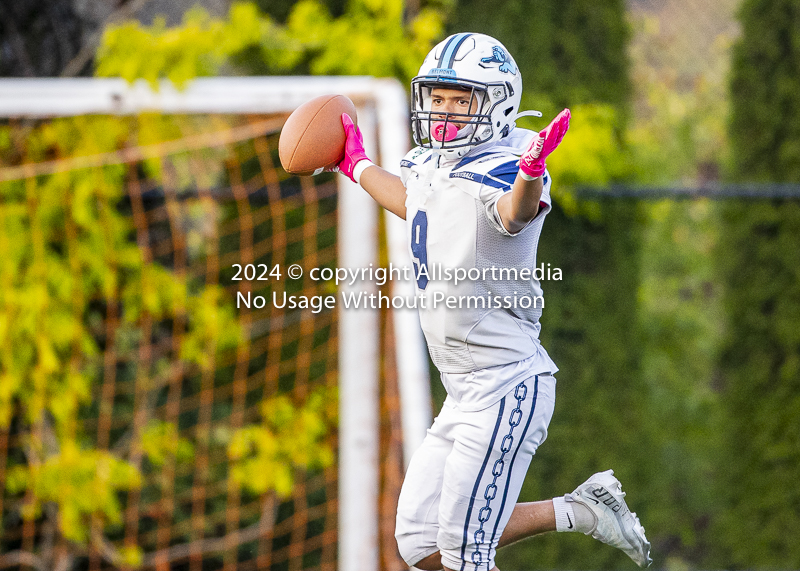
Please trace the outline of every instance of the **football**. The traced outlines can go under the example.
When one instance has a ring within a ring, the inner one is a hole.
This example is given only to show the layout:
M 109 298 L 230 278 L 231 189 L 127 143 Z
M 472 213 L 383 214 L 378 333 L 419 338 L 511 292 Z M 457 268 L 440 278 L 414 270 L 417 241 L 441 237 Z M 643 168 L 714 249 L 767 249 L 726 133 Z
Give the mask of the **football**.
M 311 100 L 297 108 L 289 117 L 284 125 L 279 138 L 279 155 L 281 164 L 286 172 L 298 175 L 311 175 L 316 169 L 333 167 L 343 159 L 346 139 L 345 133 L 341 120 L 341 115 L 346 112 L 357 125 L 356 108 L 348 97 L 341 95 L 324 95 Z

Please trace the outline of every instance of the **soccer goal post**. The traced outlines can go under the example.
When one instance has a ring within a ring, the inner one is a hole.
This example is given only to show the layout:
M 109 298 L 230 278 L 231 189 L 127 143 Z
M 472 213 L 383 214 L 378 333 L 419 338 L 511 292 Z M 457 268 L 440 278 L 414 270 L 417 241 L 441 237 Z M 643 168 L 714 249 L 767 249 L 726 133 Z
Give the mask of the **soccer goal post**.
M 132 85 L 118 79 L 50 79 L 0 80 L 0 122 L 43 121 L 54 118 L 99 115 L 131 116 L 145 114 L 212 116 L 275 116 L 268 121 L 250 122 L 225 132 L 231 143 L 269 132 L 276 134 L 289 112 L 316 96 L 333 93 L 347 95 L 356 103 L 359 125 L 364 135 L 367 154 L 385 169 L 398 175 L 402 158 L 409 149 L 408 103 L 405 89 L 397 80 L 363 77 L 250 77 L 197 79 L 180 90 L 165 81 L 156 91 L 142 81 Z M 336 323 L 339 412 L 338 443 L 338 570 L 369 571 L 383 568 L 379 560 L 380 418 L 379 386 L 382 357 L 380 315 L 376 310 L 344 309 L 339 305 Z M 359 269 L 379 266 L 380 228 L 385 228 L 385 242 L 389 260 L 394 267 L 412 267 L 405 240 L 405 222 L 387 213 L 381 226 L 378 207 L 367 193 L 341 175 L 336 180 L 336 267 Z M 402 437 L 403 466 L 420 444 L 431 421 L 428 361 L 416 311 L 404 309 L 391 312 Z M 108 165 L 107 159 L 100 155 L 75 157 L 70 164 L 58 160 L 19 165 L 0 165 L 0 182 L 56 174 L 67 169 Z M 144 558 L 155 566 L 178 552 L 168 539 L 158 539 L 161 550 Z M 378 284 L 369 281 L 339 285 L 339 291 L 377 292 Z M 238 211 L 253 228 L 260 221 L 248 208 L 246 195 L 236 198 Z M 203 135 L 183 139 L 182 147 L 199 149 L 219 143 Z M 391 281 L 392 296 L 414 296 L 412 281 Z M 220 240 L 219 264 L 235 261 Z M 21 544 L 33 546 L 36 531 L 22 531 Z M 304 230 L 303 244 L 315 243 L 314 231 Z M 141 147 L 135 160 L 148 161 L 150 150 Z M 163 218 L 175 224 L 167 197 Z M 200 422 L 212 423 L 213 412 L 199 412 Z M 186 551 L 197 555 L 210 544 L 197 544 Z M 248 391 L 245 383 L 241 389 L 232 388 L 235 415 L 237 392 Z M 222 541 L 218 547 L 231 549 L 236 539 Z M 178 168 L 172 174 L 179 189 L 182 174 Z M 298 192 L 305 193 L 311 182 L 300 182 Z M 256 327 L 275 327 L 274 323 L 250 323 Z M 169 143 L 161 143 L 160 152 L 169 152 Z M 155 260 L 160 246 L 150 244 Z M 178 241 L 173 230 L 168 240 Z M 244 266 L 254 259 L 235 262 Z M 257 165 L 259 156 L 248 158 Z M 276 377 L 282 372 L 275 364 Z M 133 216 L 138 216 L 134 201 Z

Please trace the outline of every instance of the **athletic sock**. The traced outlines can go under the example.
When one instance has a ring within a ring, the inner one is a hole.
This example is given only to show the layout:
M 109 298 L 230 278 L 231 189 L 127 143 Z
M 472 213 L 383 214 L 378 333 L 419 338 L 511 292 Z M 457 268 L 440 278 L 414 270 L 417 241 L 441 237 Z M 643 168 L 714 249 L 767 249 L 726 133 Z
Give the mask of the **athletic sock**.
M 552 499 L 555 513 L 557 531 L 564 532 L 580 531 L 581 533 L 588 534 L 594 529 L 596 520 L 594 515 L 588 507 L 576 502 L 567 502 L 564 497 L 558 497 Z
M 572 503 L 567 503 L 563 497 L 557 497 L 552 499 L 555 514 L 556 524 L 556 530 L 559 532 L 566 532 L 577 531 L 575 524 L 576 521 Z

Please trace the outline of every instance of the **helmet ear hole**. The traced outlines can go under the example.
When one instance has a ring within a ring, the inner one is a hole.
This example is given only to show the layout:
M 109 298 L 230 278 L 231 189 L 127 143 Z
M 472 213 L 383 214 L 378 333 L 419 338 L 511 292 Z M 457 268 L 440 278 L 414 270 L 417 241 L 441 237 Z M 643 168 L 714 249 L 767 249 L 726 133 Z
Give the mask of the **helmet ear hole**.
M 504 111 L 504 115 L 507 116 L 513 111 L 513 107 L 509 107 Z

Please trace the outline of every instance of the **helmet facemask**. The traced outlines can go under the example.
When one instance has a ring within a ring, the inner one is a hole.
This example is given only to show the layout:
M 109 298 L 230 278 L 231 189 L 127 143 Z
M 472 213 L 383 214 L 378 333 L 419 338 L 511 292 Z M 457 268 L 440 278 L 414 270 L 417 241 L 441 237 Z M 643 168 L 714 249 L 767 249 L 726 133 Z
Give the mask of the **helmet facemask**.
M 509 98 L 508 84 L 488 84 L 480 82 L 432 75 L 433 76 L 419 76 L 412 80 L 412 104 L 411 117 L 413 136 L 416 144 L 422 147 L 436 149 L 446 156 L 455 158 L 463 156 L 473 148 L 494 139 L 495 127 L 492 120 L 492 113 L 497 105 Z M 436 88 L 469 91 L 469 110 L 475 109 L 474 113 L 459 113 L 432 111 L 432 91 Z M 459 128 L 454 138 L 438 135 L 430 136 L 438 131 L 447 134 L 449 125 L 454 125 Z

